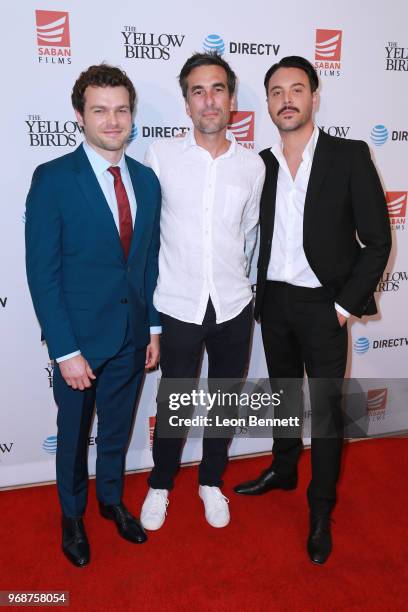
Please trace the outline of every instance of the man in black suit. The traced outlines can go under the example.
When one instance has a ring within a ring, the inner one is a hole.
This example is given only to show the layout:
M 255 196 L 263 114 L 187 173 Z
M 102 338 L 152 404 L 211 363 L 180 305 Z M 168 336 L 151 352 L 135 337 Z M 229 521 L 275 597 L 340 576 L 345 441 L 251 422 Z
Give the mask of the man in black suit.
M 266 164 L 266 178 L 261 199 L 260 240 L 255 317 L 260 318 L 269 378 L 302 379 L 305 369 L 309 378 L 341 381 L 345 373 L 347 358 L 347 320 L 349 316 L 373 315 L 377 312 L 373 293 L 387 262 L 391 246 L 391 234 L 383 190 L 365 142 L 339 139 L 329 136 L 317 128 L 312 119 L 317 102 L 318 77 L 312 65 L 304 58 L 294 56 L 284 58 L 267 71 L 265 81 L 269 113 L 281 136 L 281 143 L 259 153 Z M 335 503 L 342 448 L 342 435 L 315 435 L 313 419 L 324 416 L 338 432 L 341 416 L 339 396 L 330 402 L 314 402 L 312 394 L 312 479 L 308 488 L 308 500 L 310 508 L 310 530 L 307 547 L 311 561 L 324 564 L 332 549 L 330 516 Z M 236 493 L 256 495 L 275 489 L 294 489 L 297 484 L 297 463 L 302 447 L 301 437 L 274 436 L 273 463 L 258 479 L 235 486 Z

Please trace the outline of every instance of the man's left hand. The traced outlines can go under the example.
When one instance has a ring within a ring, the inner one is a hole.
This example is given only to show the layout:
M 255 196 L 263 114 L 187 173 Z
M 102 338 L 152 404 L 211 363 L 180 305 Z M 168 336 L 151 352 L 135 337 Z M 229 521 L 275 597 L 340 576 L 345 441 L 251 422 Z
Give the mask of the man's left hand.
M 336 312 L 338 319 L 340 327 L 343 327 L 344 325 L 347 321 L 348 320 L 347 317 L 346 317 L 338 311 L 336 309 Z
M 157 367 L 159 361 L 160 355 L 160 334 L 151 334 L 150 338 L 150 342 L 147 346 L 146 353 L 145 369 L 148 370 Z

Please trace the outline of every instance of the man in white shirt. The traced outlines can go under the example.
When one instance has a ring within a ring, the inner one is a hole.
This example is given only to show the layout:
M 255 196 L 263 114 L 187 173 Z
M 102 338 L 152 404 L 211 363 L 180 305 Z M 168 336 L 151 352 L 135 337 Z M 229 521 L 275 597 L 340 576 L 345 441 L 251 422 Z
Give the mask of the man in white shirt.
M 260 196 L 264 179 L 264 164 L 257 155 L 239 146 L 227 128 L 230 112 L 234 108 L 236 76 L 228 64 L 217 54 L 193 54 L 182 68 L 179 79 L 188 114 L 195 128 L 184 138 L 154 142 L 148 150 L 145 161 L 156 173 L 162 188 L 161 240 L 158 281 L 153 303 L 162 316 L 161 363 L 163 378 L 196 379 L 204 346 L 208 354 L 208 378 L 243 378 L 247 366 L 252 318 L 252 294 L 248 273 L 256 238 Z M 165 519 L 168 495 L 179 467 L 183 438 L 172 439 L 160 436 L 157 423 L 153 443 L 154 467 L 149 478 L 150 488 L 141 512 L 141 520 L 144 527 L 152 530 L 160 528 Z M 204 436 L 202 460 L 199 469 L 199 494 L 204 503 L 207 522 L 215 527 L 225 527 L 230 519 L 226 498 L 221 493 L 222 475 L 226 465 L 229 439 Z M 157 421 L 166 418 L 166 407 L 159 403 Z
M 269 113 L 281 136 L 281 142 L 259 153 L 266 164 L 266 178 L 261 201 L 260 224 L 260 246 L 255 317 L 260 319 L 269 375 L 271 379 L 293 379 L 287 388 L 300 399 L 300 385 L 305 369 L 314 390 L 323 391 L 324 401 L 312 401 L 312 479 L 308 489 L 310 512 L 310 530 L 307 547 L 311 561 L 324 564 L 332 549 L 330 515 L 336 501 L 336 485 L 339 473 L 342 447 L 341 409 L 339 388 L 345 373 L 347 357 L 347 321 L 350 314 L 358 317 L 377 313 L 373 294 L 387 261 L 391 244 L 390 228 L 384 194 L 366 143 L 330 137 L 316 127 L 312 118 L 317 102 L 318 77 L 312 65 L 304 57 L 285 57 L 267 71 L 265 81 Z M 258 479 L 237 485 L 235 491 L 242 494 L 257 495 L 278 488 L 288 490 L 297 487 L 297 463 L 302 447 L 300 433 L 274 437 L 272 465 Z M 314 428 L 316 422 L 327 422 L 327 430 Z M 300 407 L 293 404 L 292 408 L 296 413 Z M 355 233 L 365 246 L 361 248 Z
M 121 537 L 134 543 L 144 542 L 147 538 L 140 524 L 128 511 L 122 501 L 124 463 L 137 395 L 145 368 L 156 367 L 159 356 L 160 317 L 153 305 L 153 295 L 158 273 L 160 187 L 154 172 L 124 154 L 131 128 L 135 99 L 135 90 L 129 78 L 118 68 L 103 64 L 91 67 L 80 75 L 73 88 L 72 101 L 79 124 L 84 130 L 85 141 L 74 152 L 43 164 L 36 169 L 27 199 L 26 226 L 26 253 L 27 275 L 34 306 L 51 358 L 55 360 L 53 390 L 58 409 L 58 429 L 56 463 L 58 493 L 62 510 L 62 550 L 74 566 L 84 566 L 90 561 L 90 549 L 82 517 L 86 506 L 88 480 L 87 457 L 88 439 L 95 403 L 98 416 L 98 438 L 96 472 L 96 490 L 102 516 L 114 521 Z

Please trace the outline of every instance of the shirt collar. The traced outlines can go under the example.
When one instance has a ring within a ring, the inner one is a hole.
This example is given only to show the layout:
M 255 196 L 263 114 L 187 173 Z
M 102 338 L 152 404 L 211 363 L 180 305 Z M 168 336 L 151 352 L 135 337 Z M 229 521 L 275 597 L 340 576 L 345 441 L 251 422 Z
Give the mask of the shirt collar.
M 113 165 L 102 156 L 93 149 L 85 139 L 83 145 L 84 150 L 88 158 L 94 172 L 97 177 L 101 176 L 107 169 Z M 121 173 L 126 171 L 126 167 L 125 156 L 123 152 L 121 159 L 114 165 L 120 167 Z
M 310 165 L 313 159 L 315 149 L 319 135 L 319 129 L 315 123 L 313 132 L 302 154 L 302 160 L 305 161 L 308 166 Z M 270 150 L 276 158 L 281 166 L 284 160 L 283 151 L 283 145 L 282 140 L 279 140 Z
M 226 139 L 231 142 L 229 149 L 217 159 L 221 157 L 229 157 L 234 155 L 236 151 L 237 142 L 233 133 L 229 129 L 226 132 Z M 195 146 L 200 148 L 196 141 L 194 134 L 194 130 L 192 127 L 184 138 L 183 146 L 183 150 L 186 151 L 191 147 Z

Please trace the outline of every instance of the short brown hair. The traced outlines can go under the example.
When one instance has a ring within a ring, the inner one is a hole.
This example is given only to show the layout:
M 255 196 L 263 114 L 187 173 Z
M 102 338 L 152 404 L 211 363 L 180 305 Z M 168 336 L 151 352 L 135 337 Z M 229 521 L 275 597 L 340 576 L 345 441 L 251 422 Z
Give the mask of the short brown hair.
M 183 97 L 187 98 L 188 85 L 187 78 L 193 69 L 203 66 L 210 65 L 219 66 L 225 70 L 227 78 L 227 85 L 230 96 L 234 95 L 236 84 L 236 75 L 229 65 L 220 55 L 215 52 L 208 52 L 206 53 L 195 53 L 186 61 L 181 70 L 179 77 L 179 83 L 182 90 Z
M 128 90 L 130 110 L 133 113 L 136 97 L 136 93 L 132 83 L 124 71 L 117 67 L 102 63 L 99 65 L 92 65 L 86 70 L 82 72 L 73 87 L 71 98 L 74 109 L 83 114 L 85 102 L 85 91 L 88 86 L 99 87 L 114 87 L 123 86 Z

